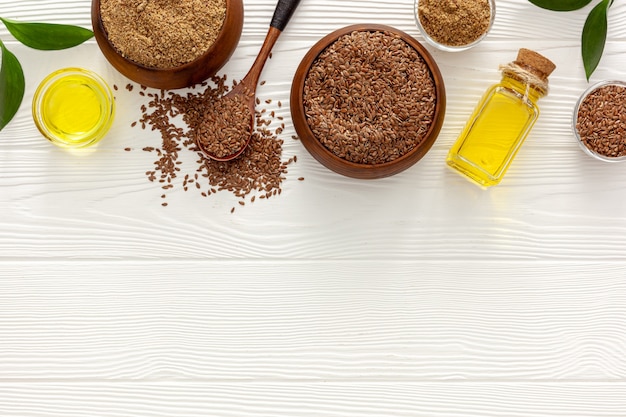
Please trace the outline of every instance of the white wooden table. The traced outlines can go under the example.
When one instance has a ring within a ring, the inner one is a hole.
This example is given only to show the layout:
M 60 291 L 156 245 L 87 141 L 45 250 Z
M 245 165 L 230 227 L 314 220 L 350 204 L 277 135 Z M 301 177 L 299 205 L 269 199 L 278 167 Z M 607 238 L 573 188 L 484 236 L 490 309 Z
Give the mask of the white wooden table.
M 128 82 L 103 59 L 94 40 L 67 51 L 39 52 L 20 45 L 2 27 L 0 37 L 23 63 L 27 81 L 26 97 L 14 121 L 0 133 L 0 417 L 223 417 L 266 416 L 626 417 L 626 164 L 604 164 L 589 159 L 577 146 L 571 132 L 571 116 L 576 100 L 587 86 L 579 53 L 581 29 L 590 7 L 571 13 L 546 12 L 522 0 L 498 0 L 496 21 L 489 37 L 473 50 L 455 54 L 432 51 L 446 82 L 448 105 L 444 128 L 430 153 L 411 169 L 388 179 L 367 182 L 346 178 L 321 167 L 296 140 L 287 105 L 277 111 L 286 118 L 284 157 L 297 156 L 279 197 L 253 203 L 229 213 L 235 199 L 224 193 L 205 199 L 194 193 L 174 192 L 162 208 L 159 188 L 144 177 L 154 158 L 139 149 L 160 137 L 128 126 L 140 116 L 138 95 L 118 92 L 118 116 L 108 136 L 93 153 L 74 155 L 53 146 L 40 137 L 30 117 L 30 101 L 38 81 L 55 69 L 73 65 L 92 69 L 119 87 Z M 485 88 L 499 80 L 498 65 L 512 60 L 520 47 L 535 49 L 557 63 L 549 95 L 540 102 L 543 114 L 501 185 L 482 191 L 445 167 L 444 157 Z M 347 24 L 372 22 L 392 25 L 421 39 L 414 21 L 412 0 L 303 0 L 264 70 L 258 96 L 287 104 L 293 72 L 308 48 L 324 35 Z M 88 0 L 0 0 L 0 16 L 24 20 L 90 25 Z M 245 24 L 239 48 L 223 71 L 232 79 L 242 78 L 259 49 L 275 4 L 274 0 L 245 0 Z M 609 38 L 602 61 L 591 81 L 626 78 L 626 3 L 617 0 L 610 11 Z

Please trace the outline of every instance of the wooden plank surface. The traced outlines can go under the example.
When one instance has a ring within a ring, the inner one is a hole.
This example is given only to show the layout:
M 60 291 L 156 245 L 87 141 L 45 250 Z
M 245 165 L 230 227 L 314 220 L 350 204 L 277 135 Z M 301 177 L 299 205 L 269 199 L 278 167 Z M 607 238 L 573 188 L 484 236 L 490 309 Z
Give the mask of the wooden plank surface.
M 300 416 L 311 417 L 326 416 L 341 417 L 386 416 L 409 417 L 419 416 L 442 417 L 517 417 L 521 416 L 550 417 L 623 417 L 626 406 L 626 389 L 623 384 L 556 384 L 485 383 L 463 384 L 409 383 L 319 383 L 286 384 L 274 383 L 260 384 L 157 382 L 139 384 L 123 383 L 80 383 L 0 384 L 0 399 L 7 398 L 0 405 L 0 412 L 13 417 L 82 417 L 86 415 L 97 417 L 139 416 L 144 417 L 203 417 L 209 415 L 217 417 L 285 417 Z
M 225 192 L 206 199 L 195 192 L 183 192 L 179 184 L 168 196 L 169 207 L 161 207 L 161 189 L 144 176 L 155 160 L 140 148 L 161 143 L 158 134 L 129 128 L 145 99 L 122 88 L 117 92 L 118 114 L 111 133 L 93 153 L 75 155 L 57 149 L 42 139 L 32 123 L 29 106 L 35 86 L 49 72 L 62 66 L 86 66 L 102 74 L 112 84 L 123 86 L 128 82 L 107 64 L 93 41 L 65 51 L 37 52 L 13 42 L 5 31 L 0 33 L 25 66 L 28 88 L 22 108 L 11 125 L 0 133 L 0 258 L 5 259 L 123 259 L 127 258 L 224 259 L 450 259 L 484 259 L 625 260 L 626 251 L 624 164 L 604 164 L 588 159 L 576 145 L 571 130 L 571 117 L 576 99 L 586 87 L 579 51 L 579 35 L 588 9 L 570 13 L 547 12 L 521 1 L 498 1 L 497 20 L 489 37 L 472 51 L 454 54 L 432 51 L 447 82 L 448 106 L 444 128 L 430 153 L 414 167 L 394 177 L 375 181 L 362 181 L 341 177 L 318 164 L 296 140 L 287 107 L 291 79 L 302 56 L 313 43 L 331 30 L 350 23 L 375 22 L 393 25 L 418 37 L 411 1 L 341 1 L 303 2 L 277 45 L 262 77 L 267 83 L 259 89 L 259 97 L 275 101 L 267 106 L 286 118 L 284 157 L 298 156 L 298 163 L 291 165 L 280 197 L 250 204 L 230 214 L 237 201 Z M 551 94 L 540 102 L 543 114 L 501 185 L 485 192 L 444 167 L 445 155 L 485 88 L 499 79 L 498 65 L 513 59 L 519 47 L 534 48 L 553 59 L 559 67 L 551 78 Z M 241 44 L 224 71 L 232 78 L 242 77 L 257 52 L 273 8 L 273 1 L 246 1 L 246 17 Z M 46 13 L 56 2 L 3 2 L 1 10 L 8 17 L 89 25 L 88 1 L 66 1 L 52 14 Z M 624 78 L 626 27 L 622 3 L 611 8 L 609 41 L 601 64 L 592 80 Z M 183 154 L 184 167 L 194 172 L 193 155 Z M 279 110 L 277 100 L 286 104 Z
M 295 380 L 408 381 L 436 380 L 539 381 L 623 381 L 626 376 L 626 317 L 624 269 L 610 264 L 556 266 L 549 264 L 530 266 L 520 263 L 450 265 L 403 263 L 302 262 L 266 263 L 251 262 L 148 264 L 142 262 L 110 267 L 89 278 L 91 262 L 49 270 L 47 278 L 35 274 L 5 281 L 0 320 L 2 333 L 0 379 L 154 380 L 162 378 L 237 381 Z M 196 277 L 179 278 L 178 271 L 193 272 Z M 131 272 L 130 276 L 114 272 L 119 269 Z M 515 271 L 525 278 L 512 276 Z
M 446 119 L 439 138 L 427 156 L 408 171 L 385 180 L 361 181 L 342 177 L 320 166 L 293 136 L 288 104 L 291 78 L 301 58 L 320 37 L 346 24 L 372 22 L 392 25 L 421 39 L 415 26 L 412 1 L 303 0 L 263 72 L 259 98 L 273 100 L 267 107 L 285 118 L 284 159 L 296 155 L 280 196 L 229 211 L 237 201 L 224 192 L 207 199 L 178 187 L 161 207 L 161 190 L 144 177 L 154 159 L 140 148 L 160 143 L 156 134 L 129 127 L 139 116 L 143 98 L 122 88 L 129 82 L 107 64 L 93 41 L 66 51 L 40 52 L 21 46 L 0 26 L 0 37 L 23 63 L 28 85 L 23 105 L 12 123 L 0 133 L 0 417 L 249 416 L 625 417 L 626 409 L 626 164 L 603 164 L 589 159 L 579 150 L 570 130 L 575 100 L 587 87 L 579 51 L 582 26 L 591 6 L 573 13 L 546 12 L 522 0 L 497 0 L 496 22 L 489 37 L 474 50 L 452 54 L 431 50 L 444 76 L 448 99 Z M 542 116 L 501 185 L 487 191 L 477 188 L 445 167 L 444 157 L 483 91 L 499 79 L 498 65 L 512 60 L 520 46 L 535 49 L 556 61 L 550 94 L 540 102 Z M 117 86 L 118 115 L 110 134 L 95 151 L 79 155 L 62 151 L 44 141 L 31 122 L 30 101 L 38 82 L 53 69 L 77 65 L 95 70 Z M 0 0 L 0 17 L 90 26 L 88 0 Z M 224 70 L 232 80 L 243 76 L 259 49 L 275 4 L 274 0 L 244 0 L 246 14 L 241 44 Z M 591 81 L 626 78 L 626 4 L 616 1 L 609 13 L 609 38 L 602 61 Z M 194 155 L 182 155 L 183 161 L 192 165 Z

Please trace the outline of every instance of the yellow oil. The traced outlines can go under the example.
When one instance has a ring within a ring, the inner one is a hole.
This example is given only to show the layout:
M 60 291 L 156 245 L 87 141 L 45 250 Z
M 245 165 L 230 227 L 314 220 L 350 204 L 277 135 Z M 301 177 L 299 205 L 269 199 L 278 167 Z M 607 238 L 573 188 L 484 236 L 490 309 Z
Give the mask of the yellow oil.
M 68 147 L 81 147 L 90 145 L 101 139 L 109 128 L 112 122 L 114 110 L 112 95 L 106 84 L 92 73 L 78 69 L 69 69 L 61 72 L 52 74 L 42 84 L 36 94 L 34 101 L 33 109 L 36 123 L 40 130 L 49 140 L 58 145 Z
M 541 96 L 537 91 L 509 77 L 503 77 L 502 82 L 489 88 L 478 104 L 461 134 L 449 152 L 446 161 L 449 166 L 458 171 L 482 186 L 489 187 L 499 183 L 509 167 L 539 115 L 539 110 L 535 102 Z

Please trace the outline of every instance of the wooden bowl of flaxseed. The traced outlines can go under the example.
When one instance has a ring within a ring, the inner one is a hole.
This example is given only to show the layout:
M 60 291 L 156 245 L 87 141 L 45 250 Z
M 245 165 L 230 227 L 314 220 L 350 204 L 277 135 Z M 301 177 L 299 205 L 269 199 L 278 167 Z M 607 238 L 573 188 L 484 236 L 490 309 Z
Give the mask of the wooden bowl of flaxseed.
M 162 89 L 174 89 L 193 86 L 215 75 L 227 62 L 238 45 L 243 25 L 243 0 L 187 0 L 183 2 L 175 0 L 92 0 L 91 18 L 95 38 L 102 52 L 110 64 L 129 79 L 144 86 Z
M 434 144 L 444 120 L 446 100 L 443 78 L 434 59 L 420 43 L 409 35 L 390 26 L 373 24 L 348 26 L 333 32 L 323 38 L 310 49 L 298 67 L 292 84 L 290 102 L 292 118 L 296 132 L 309 153 L 324 166 L 342 175 L 362 179 L 373 179 L 386 177 L 402 172 L 420 160 Z

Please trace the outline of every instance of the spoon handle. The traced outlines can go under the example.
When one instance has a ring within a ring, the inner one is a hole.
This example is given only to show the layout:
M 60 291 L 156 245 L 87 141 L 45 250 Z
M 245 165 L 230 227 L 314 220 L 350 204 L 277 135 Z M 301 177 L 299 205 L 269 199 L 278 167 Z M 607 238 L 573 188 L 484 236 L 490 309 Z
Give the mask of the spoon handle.
M 271 21 L 270 26 L 275 28 L 281 31 L 283 31 L 293 14 L 300 1 L 301 0 L 279 0 L 277 4 Z

